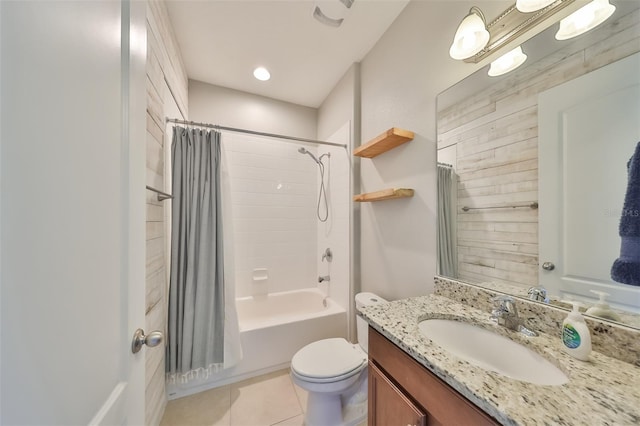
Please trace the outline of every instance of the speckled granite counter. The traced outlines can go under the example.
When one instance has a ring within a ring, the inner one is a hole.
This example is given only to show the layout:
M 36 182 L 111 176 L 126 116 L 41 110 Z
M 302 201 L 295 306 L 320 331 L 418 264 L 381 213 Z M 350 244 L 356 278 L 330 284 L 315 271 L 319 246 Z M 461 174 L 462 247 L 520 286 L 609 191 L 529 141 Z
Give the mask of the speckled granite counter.
M 489 313 L 453 301 L 442 296 L 430 295 L 362 308 L 362 315 L 370 325 L 451 386 L 502 424 L 513 425 L 640 425 L 640 368 L 594 351 L 587 363 L 577 360 L 562 352 L 560 338 L 543 334 L 530 338 L 497 325 L 489 319 Z M 417 323 L 428 318 L 460 319 L 506 336 L 532 349 L 553 363 L 569 376 L 569 383 L 559 386 L 542 386 L 515 380 L 475 366 L 452 355 L 420 334 Z

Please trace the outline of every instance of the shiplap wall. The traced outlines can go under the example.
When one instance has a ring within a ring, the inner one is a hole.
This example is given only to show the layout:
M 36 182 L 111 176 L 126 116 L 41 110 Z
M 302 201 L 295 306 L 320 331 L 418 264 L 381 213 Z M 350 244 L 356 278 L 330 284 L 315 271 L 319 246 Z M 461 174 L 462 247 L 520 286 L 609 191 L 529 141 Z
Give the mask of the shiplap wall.
M 147 118 L 146 156 L 147 184 L 161 190 L 165 189 L 164 139 L 165 125 L 164 120 L 166 108 L 164 100 L 172 97 L 185 118 L 187 114 L 188 81 L 165 5 L 162 1 L 148 0 L 147 5 Z M 164 203 L 158 201 L 155 193 L 147 190 L 146 259 L 146 311 L 145 331 L 166 330 L 166 285 L 165 220 Z M 156 425 L 160 423 L 166 404 L 165 381 L 165 352 L 163 346 L 146 350 L 146 362 L 145 425 Z M 171 93 L 171 97 L 166 95 L 167 86 Z
M 500 282 L 528 287 L 538 284 L 538 211 L 527 208 L 511 209 L 490 209 L 463 211 L 462 206 L 477 207 L 500 206 L 529 203 L 538 200 L 538 94 L 548 89 L 640 51 L 640 12 L 637 10 L 613 22 L 609 23 L 530 66 L 498 79 L 496 84 L 456 104 L 438 112 L 438 151 L 456 145 L 458 185 L 457 224 L 458 267 L 460 279 L 476 282 Z

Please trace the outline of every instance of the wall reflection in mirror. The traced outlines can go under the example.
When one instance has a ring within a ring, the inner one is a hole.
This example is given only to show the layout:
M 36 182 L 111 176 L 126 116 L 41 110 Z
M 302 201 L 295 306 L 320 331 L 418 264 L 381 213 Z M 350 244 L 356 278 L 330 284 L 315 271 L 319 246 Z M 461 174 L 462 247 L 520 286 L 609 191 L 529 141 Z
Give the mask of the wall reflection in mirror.
M 438 273 L 442 276 L 489 287 L 498 291 L 567 308 L 561 300 L 577 300 L 585 302 L 588 314 L 640 328 L 640 286 L 611 279 L 612 264 L 621 256 L 620 220 L 631 217 L 623 205 L 628 188 L 628 163 L 640 141 L 640 2 L 611 1 L 617 8 L 612 17 L 599 27 L 571 40 L 556 41 L 557 23 L 521 45 L 528 57 L 524 66 L 499 77 L 488 77 L 486 67 L 438 95 Z M 629 233 L 622 255 L 637 256 L 637 270 L 629 269 L 640 278 L 640 242 L 640 234 Z

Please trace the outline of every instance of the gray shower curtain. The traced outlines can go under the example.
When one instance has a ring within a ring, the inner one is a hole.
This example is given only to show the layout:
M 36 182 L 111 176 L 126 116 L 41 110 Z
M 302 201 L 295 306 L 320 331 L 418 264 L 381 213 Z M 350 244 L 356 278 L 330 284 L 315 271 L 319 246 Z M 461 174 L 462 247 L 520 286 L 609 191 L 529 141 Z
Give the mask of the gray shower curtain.
M 174 198 L 172 204 L 171 260 L 168 323 L 168 342 L 166 352 L 166 370 L 171 378 L 197 375 L 201 372 L 217 371 L 224 361 L 224 332 L 225 308 L 220 169 L 221 157 L 220 136 L 218 132 L 184 128 L 176 126 L 173 130 L 172 151 L 172 190 Z
M 437 170 L 438 174 L 437 178 L 438 212 L 437 216 L 438 218 L 437 239 L 438 247 L 438 274 L 453 278 L 457 278 L 457 265 L 455 252 L 454 229 L 454 214 L 452 206 L 452 189 L 454 172 L 452 166 L 437 164 Z

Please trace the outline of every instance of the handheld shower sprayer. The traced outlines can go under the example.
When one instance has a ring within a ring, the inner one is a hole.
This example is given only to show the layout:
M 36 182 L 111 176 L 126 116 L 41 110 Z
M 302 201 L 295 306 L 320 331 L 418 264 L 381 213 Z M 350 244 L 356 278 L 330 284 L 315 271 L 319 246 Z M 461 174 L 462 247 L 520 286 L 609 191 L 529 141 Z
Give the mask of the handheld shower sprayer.
M 298 148 L 298 152 L 302 154 L 306 154 L 310 156 L 317 164 L 320 164 L 320 161 L 310 152 L 303 147 Z
M 298 148 L 298 152 L 302 154 L 307 154 L 315 161 L 319 168 L 320 174 L 320 187 L 318 197 L 317 211 L 317 215 L 318 219 L 322 222 L 326 222 L 329 215 L 329 211 L 328 204 L 324 182 L 324 174 L 325 166 L 322 162 L 322 158 L 326 156 L 330 158 L 330 153 L 323 154 L 318 158 L 313 154 L 307 150 L 303 147 Z M 320 209 L 321 201 L 324 197 L 324 208 L 325 212 L 324 216 L 320 214 Z

